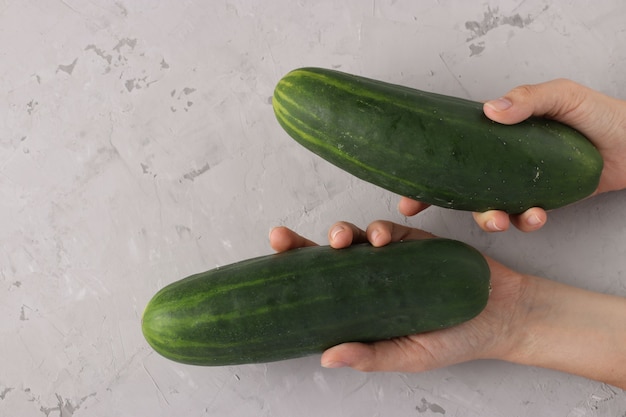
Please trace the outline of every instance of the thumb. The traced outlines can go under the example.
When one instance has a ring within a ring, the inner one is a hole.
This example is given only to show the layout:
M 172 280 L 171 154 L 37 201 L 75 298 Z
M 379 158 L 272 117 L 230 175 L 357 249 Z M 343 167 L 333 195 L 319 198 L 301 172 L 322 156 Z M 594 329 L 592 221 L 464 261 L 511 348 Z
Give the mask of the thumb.
M 500 98 L 485 102 L 483 108 L 485 114 L 494 121 L 505 124 L 512 124 L 520 122 L 531 116 L 539 116 L 554 119 L 567 124 L 575 124 L 581 121 L 579 115 L 584 108 L 580 108 L 594 92 L 586 87 L 567 79 L 557 79 L 543 83 L 531 85 L 524 85 L 516 87 Z
M 626 187 L 626 177 L 623 167 L 623 162 L 626 155 L 626 143 L 623 136 L 626 131 L 626 102 L 599 92 L 566 79 L 558 79 L 539 84 L 518 86 L 510 91 L 501 98 L 485 102 L 483 106 L 484 114 L 493 121 L 504 124 L 512 124 L 520 122 L 531 116 L 536 116 L 556 120 L 577 130 L 591 141 L 600 152 L 605 162 L 601 180 L 597 192 L 620 190 Z
M 321 366 L 328 368 L 348 367 L 365 372 L 420 372 L 450 365 L 467 359 L 462 352 L 456 352 L 453 356 L 441 351 L 435 354 L 421 343 L 421 338 L 426 335 L 412 335 L 369 343 L 362 343 L 354 342 L 341 344 L 327 349 L 321 357 Z
M 366 372 L 379 371 L 393 371 L 406 370 L 407 354 L 400 347 L 394 339 L 370 343 L 372 344 L 354 342 L 350 343 L 344 343 L 330 348 L 325 351 L 321 358 L 321 366 L 328 368 L 350 367 L 357 370 Z

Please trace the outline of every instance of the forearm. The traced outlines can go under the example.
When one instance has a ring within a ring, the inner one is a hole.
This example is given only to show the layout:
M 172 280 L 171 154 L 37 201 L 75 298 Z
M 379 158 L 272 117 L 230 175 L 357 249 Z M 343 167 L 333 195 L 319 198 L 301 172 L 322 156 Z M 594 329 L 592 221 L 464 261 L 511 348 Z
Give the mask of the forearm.
M 513 362 L 553 369 L 586 377 L 626 389 L 626 298 L 592 292 L 540 278 L 529 277 L 527 304 L 524 307 L 524 334 L 508 359 Z

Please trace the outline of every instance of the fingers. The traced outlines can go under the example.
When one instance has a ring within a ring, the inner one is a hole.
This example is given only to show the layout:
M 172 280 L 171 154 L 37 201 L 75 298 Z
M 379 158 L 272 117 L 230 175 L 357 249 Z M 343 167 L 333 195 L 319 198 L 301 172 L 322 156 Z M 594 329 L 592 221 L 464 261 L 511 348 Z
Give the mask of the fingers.
M 520 230 L 524 232 L 530 232 L 535 231 L 539 229 L 544 226 L 547 221 L 547 213 L 541 208 L 536 207 L 530 209 L 519 215 L 511 216 L 510 219 L 514 226 Z
M 429 205 L 406 197 L 402 197 L 398 204 L 398 210 L 402 215 L 407 216 L 412 216 L 417 214 L 427 208 Z
M 284 252 L 293 249 L 310 246 L 317 246 L 316 243 L 306 238 L 283 226 L 278 226 L 271 229 L 269 234 L 270 246 L 277 252 Z
M 370 223 L 365 231 L 348 222 L 340 222 L 336 223 L 329 229 L 328 236 L 330 245 L 335 248 L 342 248 L 347 247 L 353 244 L 369 242 L 376 247 L 383 246 L 389 243 L 404 240 L 411 240 L 431 238 L 435 236 L 420 229 L 418 229 L 383 220 L 379 220 Z
M 492 210 L 480 213 L 473 213 L 474 219 L 480 228 L 487 232 L 498 232 L 508 230 L 511 223 L 522 232 L 531 232 L 540 229 L 547 221 L 547 213 L 542 208 L 534 207 L 518 215 L 509 215 L 502 211 L 496 210 Z
M 347 222 L 337 222 L 329 229 L 328 238 L 331 247 L 338 248 L 344 248 L 354 244 L 369 242 L 375 246 L 383 246 L 393 241 L 420 239 L 430 238 L 434 235 L 423 231 L 391 222 L 382 220 L 372 222 L 365 231 L 351 223 Z M 279 226 L 271 229 L 269 236 L 270 244 L 273 249 L 278 252 L 284 252 L 293 249 L 310 246 L 317 246 L 316 243 L 283 226 Z
M 347 247 L 352 244 L 363 243 L 367 242 L 367 237 L 365 232 L 351 223 L 342 221 L 336 223 L 329 229 L 328 238 L 330 246 L 338 249 Z
M 412 240 L 432 238 L 434 235 L 419 229 L 414 228 L 383 220 L 373 221 L 367 228 L 366 233 L 369 242 L 374 246 L 383 246 L 391 242 L 395 242 L 405 240 Z
M 482 230 L 489 232 L 498 232 L 508 230 L 510 223 L 508 214 L 502 211 L 496 210 L 489 210 L 489 211 L 477 213 L 479 212 L 472 213 L 475 221 Z

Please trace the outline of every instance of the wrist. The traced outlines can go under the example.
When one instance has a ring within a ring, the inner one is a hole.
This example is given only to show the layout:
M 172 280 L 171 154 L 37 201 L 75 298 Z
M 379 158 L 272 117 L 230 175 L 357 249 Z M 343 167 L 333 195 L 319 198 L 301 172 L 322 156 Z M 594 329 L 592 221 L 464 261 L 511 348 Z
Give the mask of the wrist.
M 526 365 L 548 368 L 597 380 L 626 389 L 626 370 L 623 365 L 626 361 L 626 298 L 596 293 L 537 277 L 527 276 L 526 291 L 518 306 L 518 316 L 520 320 L 515 325 L 512 347 L 503 358 L 508 361 Z

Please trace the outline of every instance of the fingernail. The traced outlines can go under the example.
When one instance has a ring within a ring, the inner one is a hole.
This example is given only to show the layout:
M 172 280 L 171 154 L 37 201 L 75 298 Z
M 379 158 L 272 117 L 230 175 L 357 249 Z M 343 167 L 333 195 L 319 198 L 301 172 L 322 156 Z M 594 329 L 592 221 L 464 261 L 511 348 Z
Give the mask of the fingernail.
M 342 368 L 348 366 L 346 363 L 339 361 L 333 361 L 329 362 L 325 362 L 321 363 L 321 366 L 325 368 L 332 369 Z
M 504 111 L 508 109 L 512 106 L 512 102 L 509 100 L 505 98 L 498 98 L 500 99 L 491 100 L 486 102 L 485 104 L 494 110 L 500 112 L 500 111 Z
M 339 226 L 335 226 L 331 231 L 330 236 L 332 241 L 335 241 L 337 236 L 344 231 L 343 227 Z
M 536 215 L 531 215 L 527 220 L 527 224 L 531 226 L 537 226 L 541 224 L 542 222 L 542 220 Z
M 490 220 L 486 222 L 486 228 L 491 231 L 502 231 L 503 229 L 497 225 L 495 221 L 494 220 Z
M 378 230 L 373 230 L 371 233 L 370 237 L 371 243 L 375 246 L 376 246 L 380 233 Z

